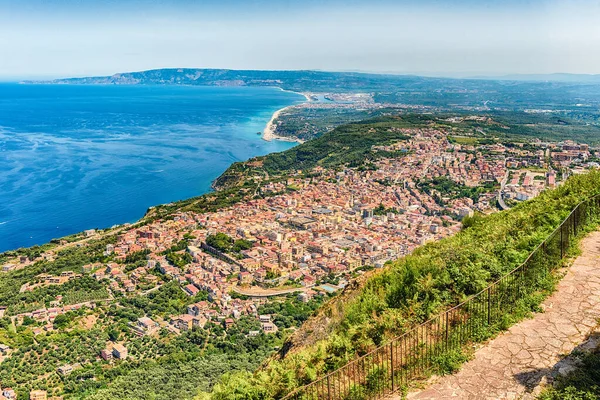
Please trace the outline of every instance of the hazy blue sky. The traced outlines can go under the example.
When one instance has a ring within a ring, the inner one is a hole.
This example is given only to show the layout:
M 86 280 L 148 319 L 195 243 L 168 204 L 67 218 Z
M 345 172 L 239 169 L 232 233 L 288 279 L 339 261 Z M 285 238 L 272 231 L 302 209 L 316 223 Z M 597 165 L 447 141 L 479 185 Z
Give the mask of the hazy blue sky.
M 270 0 L 154 0 L 0 0 L 0 78 L 82 76 L 167 67 L 199 67 L 245 69 L 299 69 L 352 70 L 451 75 L 570 72 L 575 73 L 600 73 L 600 0 L 497 0 L 493 1 L 475 0 L 395 0 L 284 1 Z

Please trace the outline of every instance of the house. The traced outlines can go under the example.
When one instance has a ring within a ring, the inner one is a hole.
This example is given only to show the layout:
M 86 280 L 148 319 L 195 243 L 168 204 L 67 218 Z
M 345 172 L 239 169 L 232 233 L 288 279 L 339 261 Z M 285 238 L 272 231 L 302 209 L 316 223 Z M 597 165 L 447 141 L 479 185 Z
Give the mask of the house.
M 5 272 L 7 272 L 12 271 L 16 269 L 16 265 L 12 264 L 6 264 L 2 267 L 2 271 Z
M 238 277 L 239 280 L 242 284 L 247 283 L 251 283 L 253 280 L 253 276 L 248 272 L 243 271 L 245 272 L 239 272 Z
M 196 317 L 202 314 L 204 311 L 209 309 L 209 305 L 206 301 L 202 301 L 197 303 L 192 304 L 187 307 L 188 314 Z
M 113 359 L 113 355 L 112 348 L 108 348 L 101 350 L 100 354 L 101 358 L 105 360 L 105 361 L 109 361 Z
M 182 331 L 187 331 L 192 329 L 194 317 L 192 315 L 186 314 L 182 314 L 171 319 L 171 324 Z
M 159 324 L 148 317 L 143 317 L 139 318 L 136 325 L 138 329 L 138 331 L 144 335 L 151 335 L 158 331 L 159 327 L 160 328 Z
M 271 322 L 271 316 L 269 315 L 260 315 L 259 317 L 259 321 L 262 323 L 266 323 Z
M 73 366 L 69 365 L 66 365 L 59 367 L 57 370 L 58 373 L 63 376 L 69 375 L 73 370 L 74 369 Z
M 0 344 L 0 355 L 7 356 L 11 350 L 10 347 L 4 344 Z
M 47 392 L 43 390 L 34 390 L 30 392 L 30 397 L 29 395 L 30 400 L 47 400 Z
M 245 271 L 248 272 L 252 272 L 259 268 L 261 263 L 257 260 L 252 258 L 248 258 L 240 260 L 240 263 Z
M 235 322 L 234 321 L 232 318 L 227 318 L 223 321 L 223 325 L 225 329 L 229 329 L 232 325 L 233 326 Z
M 45 320 L 47 317 L 47 310 L 45 309 L 41 309 L 33 311 L 31 317 L 36 320 L 40 321 L 41 320 Z
M 83 273 L 89 273 L 93 270 L 94 266 L 95 265 L 89 264 L 81 267 L 82 274 Z
M 17 397 L 16 392 L 11 388 L 5 388 L 4 390 L 3 388 L 2 394 L 5 398 L 11 400 L 15 400 Z
M 100 281 L 106 278 L 108 276 L 102 271 L 96 271 L 93 275 L 92 273 L 92 277 L 98 281 Z
M 126 347 L 120 344 L 116 343 L 115 345 L 114 343 L 112 354 L 113 352 L 113 356 L 119 359 L 126 359 L 128 355 L 128 351 Z
M 184 287 L 184 291 L 190 296 L 194 296 L 198 294 L 199 293 L 199 289 L 195 286 L 192 284 L 188 284 L 188 285 Z
M 199 317 L 194 317 L 192 323 L 194 327 L 204 328 L 208 320 L 208 319 L 203 316 L 197 316 Z
M 264 333 L 268 334 L 275 333 L 278 331 L 278 327 L 273 323 L 271 322 L 267 322 L 265 323 L 261 323 L 261 327 L 262 327 Z
M 316 278 L 311 275 L 305 275 L 301 284 L 306 287 L 309 287 L 315 285 L 316 282 Z
M 298 293 L 297 300 L 303 303 L 308 303 L 310 299 L 307 293 L 303 292 L 299 294 Z

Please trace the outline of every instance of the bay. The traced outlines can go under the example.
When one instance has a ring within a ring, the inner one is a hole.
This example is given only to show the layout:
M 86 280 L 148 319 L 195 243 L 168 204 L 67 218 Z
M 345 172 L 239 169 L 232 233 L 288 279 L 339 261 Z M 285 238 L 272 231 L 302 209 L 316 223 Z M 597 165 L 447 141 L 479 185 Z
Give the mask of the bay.
M 0 84 L 0 251 L 45 243 L 52 239 L 93 228 L 103 228 L 140 219 L 150 206 L 201 195 L 209 191 L 211 182 L 233 162 L 290 148 L 294 143 L 262 140 L 257 132 L 262 131 L 273 113 L 280 108 L 305 101 L 303 96 L 273 88 L 230 87 L 145 86 L 42 85 Z

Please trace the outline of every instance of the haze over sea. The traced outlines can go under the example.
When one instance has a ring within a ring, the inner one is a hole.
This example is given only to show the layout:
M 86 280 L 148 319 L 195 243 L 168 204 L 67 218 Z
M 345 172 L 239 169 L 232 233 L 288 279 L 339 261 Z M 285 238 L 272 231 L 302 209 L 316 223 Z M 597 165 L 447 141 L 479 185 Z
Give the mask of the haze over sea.
M 275 110 L 304 101 L 304 96 L 271 88 L 225 87 L 36 85 L 0 84 L 0 251 L 38 244 L 90 228 L 103 228 L 139 219 L 150 206 L 196 196 L 209 191 L 211 182 L 233 162 L 289 148 L 294 144 L 280 141 L 266 142 L 259 135 Z

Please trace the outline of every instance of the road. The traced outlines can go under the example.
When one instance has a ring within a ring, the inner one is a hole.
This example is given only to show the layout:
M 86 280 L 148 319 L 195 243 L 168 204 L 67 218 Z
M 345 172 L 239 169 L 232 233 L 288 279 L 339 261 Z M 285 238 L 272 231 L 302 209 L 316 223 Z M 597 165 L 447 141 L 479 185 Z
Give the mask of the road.
M 508 210 L 510 207 L 507 206 L 503 199 L 502 194 L 504 190 L 504 188 L 508 179 L 508 171 L 507 171 L 502 181 L 501 182 L 501 186 L 498 192 L 497 198 L 498 202 L 498 203 L 503 210 Z
M 253 297 L 265 297 L 278 296 L 298 292 L 303 292 L 309 289 L 305 287 L 299 288 L 294 288 L 277 290 L 277 289 L 262 289 L 257 288 L 251 289 L 241 289 L 237 287 L 233 287 L 232 290 L 237 293 L 248 296 Z

